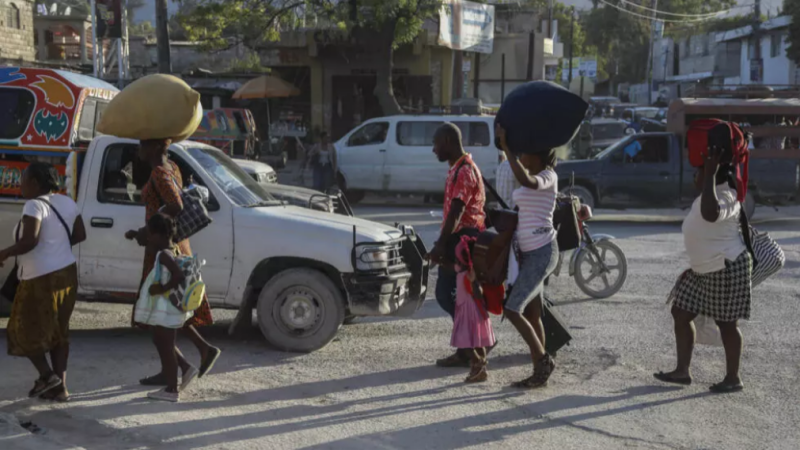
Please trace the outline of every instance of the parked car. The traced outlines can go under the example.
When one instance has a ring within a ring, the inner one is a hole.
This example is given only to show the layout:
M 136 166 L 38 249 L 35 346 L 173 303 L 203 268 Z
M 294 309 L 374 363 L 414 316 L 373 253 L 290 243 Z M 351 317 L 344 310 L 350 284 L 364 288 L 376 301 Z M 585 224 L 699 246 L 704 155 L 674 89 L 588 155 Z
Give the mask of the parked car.
M 234 160 L 240 167 L 274 197 L 279 200 L 295 206 L 314 209 L 320 211 L 353 216 L 353 212 L 343 194 L 339 191 L 326 193 L 299 186 L 285 185 L 277 183 L 277 174 L 274 178 L 270 175 L 275 172 L 269 165 L 260 162 L 241 160 Z
M 634 206 L 639 207 L 686 206 L 698 196 L 694 186 L 695 168 L 691 167 L 684 156 L 683 139 L 676 133 L 643 133 L 630 136 L 609 147 L 591 160 L 561 162 L 556 168 L 559 178 L 559 186 L 562 191 L 570 191 L 590 207 L 605 206 Z M 756 196 L 789 197 L 795 195 L 799 187 L 797 178 L 798 164 L 797 160 L 751 159 L 749 173 L 750 188 L 745 204 L 746 213 L 752 218 L 756 203 Z M 637 143 L 641 146 L 641 150 L 632 157 L 624 152 L 627 147 Z M 574 187 L 569 186 L 574 176 Z
M 609 111 L 608 118 L 621 119 L 625 111 L 630 108 L 634 108 L 640 106 L 640 105 L 633 103 L 617 103 L 619 104 L 614 104 L 610 106 Z
M 621 119 L 628 123 L 629 126 L 637 132 L 642 131 L 642 121 L 645 119 L 655 119 L 659 114 L 662 108 L 650 107 L 635 107 L 624 110 Z
M 609 114 L 613 106 L 622 103 L 622 102 L 619 98 L 610 96 L 596 96 L 594 97 L 590 97 L 589 103 L 591 108 L 594 113 L 594 117 L 603 117 Z
M 591 146 L 593 155 L 597 154 L 611 145 L 626 137 L 629 133 L 627 123 L 621 120 L 613 119 L 593 119 L 590 123 L 592 138 L 592 142 Z
M 494 141 L 494 116 L 397 115 L 369 120 L 348 133 L 335 144 L 338 157 L 339 172 L 337 176 L 338 185 L 344 189 L 347 199 L 354 203 L 360 201 L 367 192 L 401 194 L 441 195 L 444 191 L 447 169 L 432 152 L 434 133 L 439 126 L 446 122 L 452 122 L 461 129 L 464 149 L 471 154 L 487 180 L 493 182 L 501 154 Z
M 252 177 L 257 182 L 263 184 L 274 184 L 278 182 L 278 176 L 276 171 L 268 164 L 261 162 L 249 160 L 235 159 L 236 164 Z

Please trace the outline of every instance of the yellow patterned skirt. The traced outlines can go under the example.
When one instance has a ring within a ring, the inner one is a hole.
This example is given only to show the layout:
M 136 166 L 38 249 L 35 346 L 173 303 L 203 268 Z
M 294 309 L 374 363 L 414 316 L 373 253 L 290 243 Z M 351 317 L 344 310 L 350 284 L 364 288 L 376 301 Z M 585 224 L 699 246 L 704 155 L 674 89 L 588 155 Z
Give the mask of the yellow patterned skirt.
M 78 283 L 77 266 L 73 264 L 65 268 L 49 274 L 29 280 L 21 280 L 13 304 L 7 328 L 8 355 L 24 357 L 39 355 L 50 351 L 61 345 L 68 344 L 69 321 L 76 303 Z

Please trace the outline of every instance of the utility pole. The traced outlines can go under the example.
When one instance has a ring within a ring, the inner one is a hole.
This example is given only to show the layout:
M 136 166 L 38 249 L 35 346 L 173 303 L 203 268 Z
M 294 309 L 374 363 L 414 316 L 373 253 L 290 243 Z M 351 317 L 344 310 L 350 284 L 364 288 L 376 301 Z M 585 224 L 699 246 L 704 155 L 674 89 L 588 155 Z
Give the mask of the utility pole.
M 654 46 L 656 26 L 656 13 L 658 6 L 658 0 L 653 0 L 653 11 L 651 23 L 650 43 L 648 55 L 647 68 L 647 104 L 652 106 L 652 93 L 654 58 Z
M 156 33 L 157 41 L 158 67 L 159 73 L 164 73 L 168 74 L 172 72 L 171 61 L 169 36 L 168 23 L 168 12 L 166 0 L 156 0 Z
M 547 30 L 547 34 L 546 38 L 550 38 L 551 40 L 554 36 L 553 35 L 552 23 L 553 25 L 553 0 L 548 0 L 548 17 Z
M 750 82 L 756 84 L 761 83 L 763 79 L 763 64 L 761 48 L 761 0 L 755 0 L 754 5 L 753 40 L 754 38 L 754 52 L 750 61 Z
M 573 5 L 570 10 L 570 34 L 569 57 L 569 62 L 568 85 L 568 90 L 570 85 L 571 86 L 573 70 L 573 61 L 574 39 L 574 31 L 575 9 Z

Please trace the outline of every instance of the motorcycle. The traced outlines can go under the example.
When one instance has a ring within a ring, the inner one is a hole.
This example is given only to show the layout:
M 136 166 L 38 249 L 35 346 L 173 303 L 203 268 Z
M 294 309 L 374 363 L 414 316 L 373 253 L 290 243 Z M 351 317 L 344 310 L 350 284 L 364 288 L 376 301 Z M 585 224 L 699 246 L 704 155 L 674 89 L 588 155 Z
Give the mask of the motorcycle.
M 592 298 L 601 299 L 609 298 L 619 292 L 624 285 L 627 278 L 627 259 L 621 248 L 613 242 L 614 237 L 606 234 L 592 234 L 586 222 L 592 219 L 592 212 L 590 207 L 582 204 L 578 214 L 578 226 L 582 238 L 580 246 L 576 249 L 560 252 L 558 264 L 552 275 L 560 276 L 566 260 L 568 263 L 567 274 L 573 277 L 580 290 Z

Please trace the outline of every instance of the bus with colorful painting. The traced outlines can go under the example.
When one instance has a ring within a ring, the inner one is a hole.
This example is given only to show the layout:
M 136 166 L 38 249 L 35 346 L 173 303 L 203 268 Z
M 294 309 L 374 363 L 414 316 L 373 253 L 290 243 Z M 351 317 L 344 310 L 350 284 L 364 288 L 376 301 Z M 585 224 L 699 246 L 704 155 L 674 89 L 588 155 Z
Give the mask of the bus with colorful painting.
M 117 88 L 99 79 L 60 70 L 32 68 L 2 67 L 0 71 L 0 201 L 15 201 L 20 194 L 19 185 L 22 172 L 31 161 L 43 161 L 53 164 L 62 176 L 64 190 L 74 198 L 77 179 L 77 172 L 82 160 L 82 156 L 92 139 L 97 135 L 96 126 L 108 103 L 118 92 Z
M 216 108 L 204 111 L 204 116 L 197 130 L 192 136 L 192 140 L 215 146 L 233 158 L 245 159 L 253 157 L 257 151 L 259 145 L 255 121 L 250 110 L 237 108 Z

